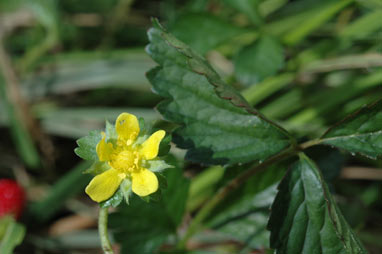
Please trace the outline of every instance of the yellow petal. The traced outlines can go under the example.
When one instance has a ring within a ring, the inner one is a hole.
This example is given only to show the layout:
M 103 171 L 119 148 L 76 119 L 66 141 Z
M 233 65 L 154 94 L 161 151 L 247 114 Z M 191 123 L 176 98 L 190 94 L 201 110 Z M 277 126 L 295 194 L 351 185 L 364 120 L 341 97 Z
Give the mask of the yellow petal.
M 140 152 L 140 155 L 143 156 L 144 159 L 149 160 L 154 158 L 158 155 L 159 145 L 161 141 L 165 135 L 165 131 L 161 130 L 157 131 L 153 134 L 143 143 L 141 148 L 139 152 Z
M 106 161 L 110 160 L 110 156 L 113 151 L 113 145 L 110 143 L 106 143 L 105 138 L 106 140 L 106 135 L 103 131 L 102 133 L 102 137 L 101 141 L 97 144 L 96 149 L 97 154 L 100 161 Z
M 138 195 L 141 196 L 145 196 L 150 195 L 150 194 L 155 192 L 158 188 L 158 180 L 155 174 L 149 170 L 145 168 L 141 168 L 140 170 L 135 173 L 132 173 L 132 191 Z
M 96 176 L 92 179 L 86 188 L 85 191 L 90 197 L 93 200 L 97 202 L 101 202 L 106 200 L 110 198 L 115 192 L 124 178 L 125 177 L 123 174 L 119 174 L 117 170 L 112 168 L 108 170 L 103 173 Z
M 118 138 L 132 142 L 135 141 L 135 140 L 138 135 L 140 131 L 138 119 L 137 120 L 136 116 L 128 113 L 123 113 L 118 116 L 118 117 L 116 121 L 116 131 L 118 135 Z

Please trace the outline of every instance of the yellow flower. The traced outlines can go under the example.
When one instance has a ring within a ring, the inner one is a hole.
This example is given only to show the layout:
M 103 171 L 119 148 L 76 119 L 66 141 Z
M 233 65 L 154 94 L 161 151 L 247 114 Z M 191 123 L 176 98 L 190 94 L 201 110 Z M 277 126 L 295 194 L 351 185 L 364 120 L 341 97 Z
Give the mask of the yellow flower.
M 93 178 L 84 191 L 95 201 L 99 203 L 110 198 L 115 192 L 123 180 L 127 178 L 132 182 L 132 191 L 139 196 L 146 196 L 158 190 L 158 180 L 155 174 L 151 171 L 144 167 L 147 161 L 157 157 L 160 143 L 165 135 L 165 131 L 161 130 L 157 131 L 141 144 L 137 140 L 140 130 L 139 124 L 137 119 L 133 114 L 123 113 L 118 116 L 115 126 L 115 129 L 118 136 L 116 142 L 112 143 L 106 141 L 106 134 L 102 131 L 102 139 L 97 145 L 96 150 L 99 160 L 103 162 L 107 162 L 110 167 L 109 169 Z

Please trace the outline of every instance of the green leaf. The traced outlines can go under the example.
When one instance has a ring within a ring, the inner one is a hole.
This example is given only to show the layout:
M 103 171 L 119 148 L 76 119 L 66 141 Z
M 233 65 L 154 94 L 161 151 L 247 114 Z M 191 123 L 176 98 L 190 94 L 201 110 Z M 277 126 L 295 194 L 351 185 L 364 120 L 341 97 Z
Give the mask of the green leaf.
M 109 227 L 114 230 L 115 240 L 122 245 L 121 253 L 135 254 L 150 253 L 156 253 L 160 246 L 167 240 L 170 235 L 174 235 L 178 226 L 182 219 L 188 194 L 189 181 L 182 176 L 183 172 L 180 168 L 173 168 L 168 170 L 164 173 L 168 183 L 168 188 L 162 191 L 162 198 L 160 201 L 147 203 L 134 194 L 131 198 L 129 206 L 123 206 L 116 212 L 110 215 Z
M 224 0 L 224 2 L 234 8 L 248 16 L 252 23 L 256 25 L 260 25 L 262 23 L 262 19 L 259 13 L 259 5 L 260 1 L 258 0 Z
M 181 148 L 189 150 L 185 156 L 189 160 L 203 163 L 222 164 L 244 163 L 257 160 L 263 160 L 287 147 L 291 142 L 289 134 L 280 127 L 266 119 L 249 105 L 237 91 L 223 82 L 218 75 L 202 57 L 176 38 L 158 27 L 150 29 L 148 34 L 150 41 L 147 51 L 160 66 L 150 71 L 147 76 L 157 93 L 167 99 L 158 105 L 158 109 L 165 119 L 183 125 L 173 133 L 173 141 Z
M 13 101 L 7 96 L 10 92 L 5 83 L 4 77 L 0 73 L 0 98 L 2 105 L 5 109 L 3 114 L 6 115 L 7 120 L 6 121 L 9 125 L 9 129 L 11 134 L 17 150 L 20 156 L 26 165 L 31 168 L 36 169 L 41 166 L 40 156 L 37 149 L 34 144 L 33 140 L 23 120 L 18 112 L 20 112 L 18 104 Z
M 322 5 L 320 2 L 320 8 L 315 11 L 305 20 L 297 26 L 293 28 L 293 30 L 286 34 L 283 39 L 285 43 L 291 45 L 295 45 L 316 29 L 322 25 L 326 22 L 341 10 L 354 1 L 352 0 L 344 0 L 340 1 L 326 1 Z
M 374 159 L 382 154 L 382 102 L 381 100 L 373 104 L 365 107 L 346 118 L 341 122 L 329 129 L 322 137 L 322 143 L 338 147 L 346 150 L 352 153 L 359 153 Z
M 196 176 L 192 178 L 190 186 L 189 195 L 187 205 L 187 211 L 192 212 L 202 205 L 205 201 L 215 193 L 217 183 L 220 181 L 224 174 L 225 169 L 220 166 L 213 166 L 203 170 L 203 171 Z
M 167 188 L 163 190 L 163 201 L 165 205 L 166 210 L 172 221 L 174 225 L 180 225 L 183 215 L 185 211 L 188 194 L 190 183 L 188 179 L 183 176 L 183 171 L 178 168 L 170 168 L 163 173 L 167 181 Z
M 270 207 L 277 193 L 276 186 L 284 174 L 286 166 L 282 164 L 277 164 L 270 167 L 265 171 L 259 173 L 248 179 L 246 183 L 235 190 L 214 210 L 213 215 L 207 223 L 212 228 L 231 240 L 238 241 L 251 248 L 262 248 L 269 247 L 269 233 L 266 229 L 266 225 Z M 226 170 L 228 175 L 232 174 L 231 172 L 236 170 Z M 233 174 L 230 178 L 237 174 Z
M 240 50 L 238 54 L 234 59 L 235 71 L 237 77 L 239 81 L 246 85 L 252 85 L 259 82 L 265 78 L 273 75 L 283 66 L 284 60 L 283 49 L 278 41 L 270 37 L 264 36 L 254 43 Z
M 15 247 L 20 244 L 23 241 L 26 229 L 25 229 L 24 225 L 18 223 L 13 219 L 7 219 L 10 217 L 4 217 L 0 223 L 1 223 L 5 220 L 7 220 L 6 225 L 6 227 L 4 235 L 0 242 L 0 253 L 3 254 L 12 254 Z
M 235 26 L 231 23 L 226 22 L 226 21 L 219 18 L 206 13 L 188 13 L 180 16 L 174 23 L 170 28 L 170 31 L 178 38 L 191 46 L 200 53 L 203 54 L 225 42 L 233 37 L 242 33 L 246 31 L 246 30 Z
M 163 156 L 167 155 L 170 150 L 171 146 L 171 144 L 172 136 L 167 134 L 162 140 L 159 147 L 158 156 Z
M 154 253 L 170 234 L 174 232 L 175 230 L 166 211 L 159 203 L 153 202 L 148 203 L 134 195 L 130 199 L 130 204 L 127 206 L 122 206 L 117 212 L 110 214 L 109 221 L 109 227 L 115 231 L 114 237 L 115 241 L 121 244 L 121 253 L 135 254 L 150 253 Z
M 341 31 L 340 36 L 341 37 L 345 39 L 362 39 L 367 37 L 368 36 L 378 32 L 382 27 L 382 23 L 380 21 L 382 13 L 382 9 L 377 9 L 368 13 L 367 13 L 348 25 Z
M 366 251 L 345 220 L 334 201 L 316 165 L 305 155 L 301 154 L 300 159 L 288 172 L 278 187 L 279 191 L 272 206 L 270 219 L 268 225 L 271 232 L 270 244 L 272 248 L 276 249 L 276 253 L 310 253 L 335 254 L 339 253 L 356 254 L 366 254 Z
M 95 161 L 98 160 L 97 152 L 96 151 L 96 147 L 98 143 L 102 138 L 101 133 L 98 131 L 91 131 L 88 136 L 86 136 L 77 140 L 78 147 L 74 150 L 77 155 L 83 159 L 87 160 L 91 160 Z

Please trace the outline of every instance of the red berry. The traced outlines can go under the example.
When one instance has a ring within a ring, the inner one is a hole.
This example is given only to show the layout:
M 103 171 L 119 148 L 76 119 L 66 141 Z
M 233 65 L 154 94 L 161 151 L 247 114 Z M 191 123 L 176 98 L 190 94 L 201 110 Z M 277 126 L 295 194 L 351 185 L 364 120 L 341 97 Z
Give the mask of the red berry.
M 7 214 L 11 214 L 15 216 L 16 219 L 20 218 L 21 215 L 23 210 L 25 199 L 25 195 L 23 189 L 15 181 L 8 179 L 1 179 L 0 182 L 0 217 Z

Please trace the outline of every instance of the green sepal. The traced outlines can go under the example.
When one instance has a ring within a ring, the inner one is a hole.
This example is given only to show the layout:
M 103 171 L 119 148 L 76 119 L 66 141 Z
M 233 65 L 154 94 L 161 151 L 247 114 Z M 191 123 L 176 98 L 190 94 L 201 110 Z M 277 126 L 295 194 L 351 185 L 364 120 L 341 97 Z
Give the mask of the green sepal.
M 91 160 L 95 161 L 98 160 L 97 152 L 96 151 L 96 147 L 99 142 L 102 138 L 100 131 L 92 131 L 86 136 L 81 138 L 76 141 L 78 145 L 78 146 L 74 151 L 78 156 L 85 160 Z
M 145 165 L 143 166 L 153 172 L 161 172 L 166 169 L 168 168 L 172 168 L 175 166 L 167 164 L 166 161 L 165 161 L 161 159 L 152 159 L 154 160 L 150 160 L 146 161 Z
M 119 188 L 123 194 L 126 204 L 129 204 L 130 197 L 132 194 L 132 183 L 130 179 L 125 178 L 122 182 Z
M 82 172 L 86 174 L 91 174 L 96 175 L 100 174 L 111 168 L 109 164 L 107 162 L 97 161 L 93 163 L 90 168 L 89 168 Z
M 115 129 L 115 125 L 112 124 L 108 121 L 106 121 L 106 127 L 105 131 L 106 135 L 106 141 L 112 143 L 114 145 L 115 145 L 118 137 L 118 135 Z
M 100 203 L 100 206 L 101 208 L 116 207 L 121 203 L 124 197 L 123 193 L 119 187 L 115 193 L 114 193 L 112 197 L 107 200 Z

